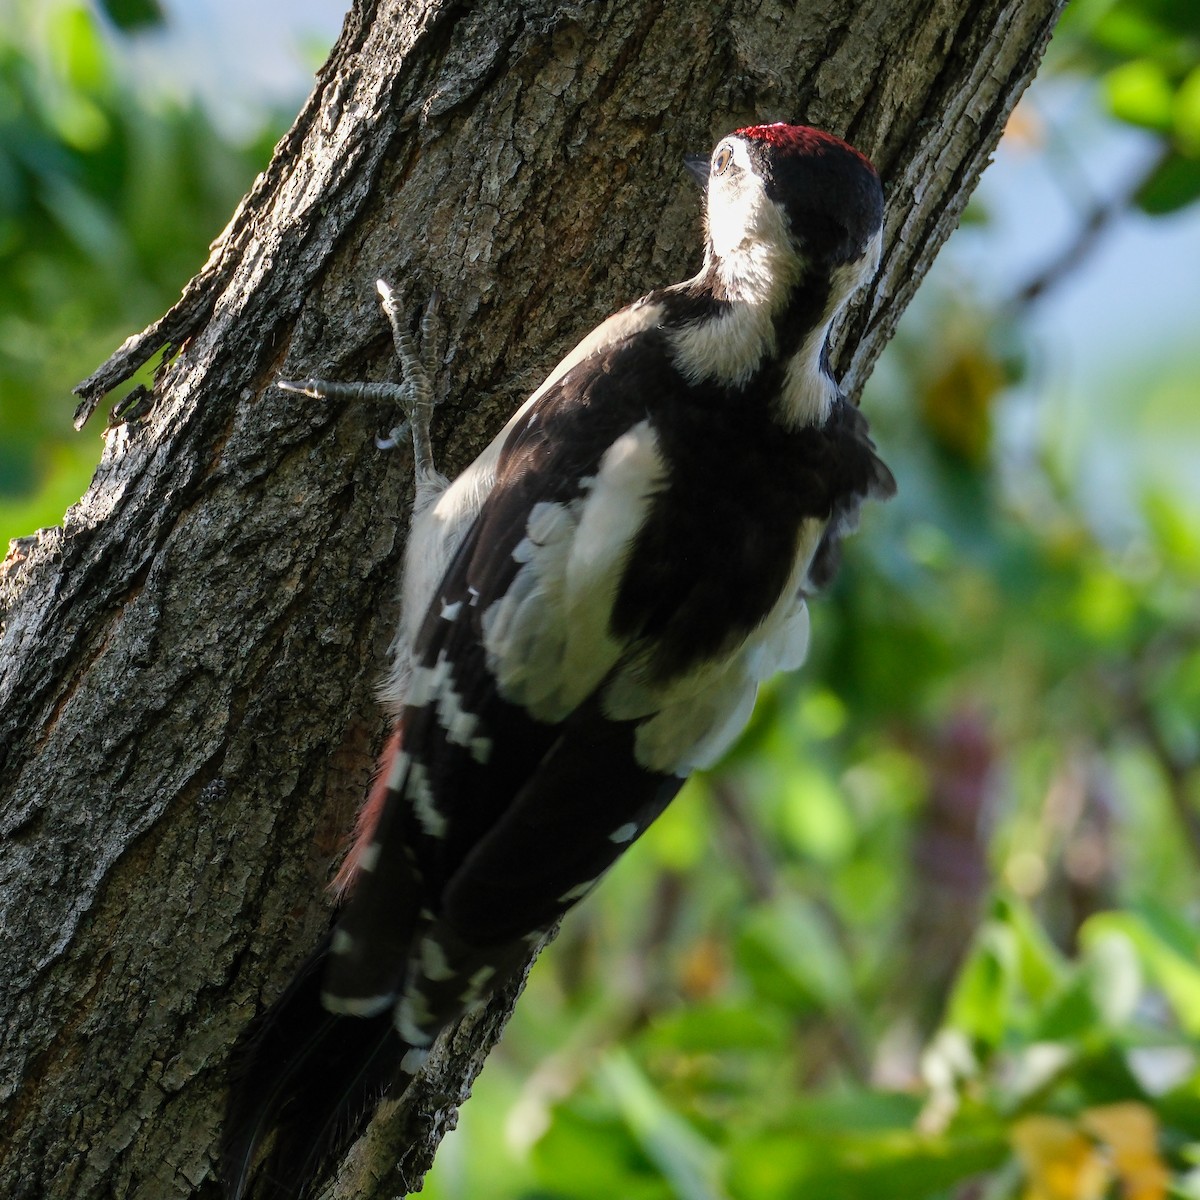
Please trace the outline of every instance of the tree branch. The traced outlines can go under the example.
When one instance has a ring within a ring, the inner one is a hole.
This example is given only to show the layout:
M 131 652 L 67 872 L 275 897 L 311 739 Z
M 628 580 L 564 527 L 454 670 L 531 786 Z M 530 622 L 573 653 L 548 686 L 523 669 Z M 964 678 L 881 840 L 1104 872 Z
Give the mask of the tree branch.
M 1074 237 L 1048 262 L 1016 292 L 1007 306 L 1013 316 L 1019 315 L 1048 291 L 1057 286 L 1079 268 L 1095 250 L 1112 224 L 1129 210 L 1138 193 L 1171 155 L 1171 148 L 1167 145 L 1148 164 L 1107 199 L 1093 203 L 1083 216 Z

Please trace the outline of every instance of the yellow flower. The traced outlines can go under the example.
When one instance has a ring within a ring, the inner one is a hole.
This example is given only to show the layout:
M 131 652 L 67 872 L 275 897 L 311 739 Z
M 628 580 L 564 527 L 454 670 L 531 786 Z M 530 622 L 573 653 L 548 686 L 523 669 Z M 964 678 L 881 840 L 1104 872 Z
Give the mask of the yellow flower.
M 1111 1175 L 1108 1164 L 1094 1143 L 1074 1123 L 1059 1117 L 1039 1114 L 1022 1118 L 1013 1125 L 1009 1135 L 1028 1181 L 1022 1200 L 1102 1200 Z
M 1009 1135 L 1028 1184 L 1021 1200 L 1103 1200 L 1110 1183 L 1118 1182 L 1122 1200 L 1166 1200 L 1170 1176 L 1157 1151 L 1158 1125 L 1154 1111 L 1137 1102 L 1125 1102 L 1087 1109 L 1076 1121 L 1041 1113 L 1015 1121 Z
M 1170 1176 L 1157 1151 L 1158 1125 L 1155 1113 L 1145 1105 L 1134 1102 L 1125 1102 L 1089 1109 L 1081 1115 L 1080 1125 L 1109 1148 L 1117 1177 L 1121 1180 L 1123 1200 L 1165 1200 Z

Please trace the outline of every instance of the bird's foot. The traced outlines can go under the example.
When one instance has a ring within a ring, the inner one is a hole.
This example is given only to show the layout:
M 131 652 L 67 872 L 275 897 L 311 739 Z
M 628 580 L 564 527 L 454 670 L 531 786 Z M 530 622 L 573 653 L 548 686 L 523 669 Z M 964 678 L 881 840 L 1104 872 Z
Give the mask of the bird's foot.
M 376 285 L 382 307 L 391 329 L 402 383 L 343 382 L 312 378 L 300 380 L 277 380 L 277 387 L 318 399 L 384 402 L 398 406 L 405 418 L 384 437 L 376 437 L 376 444 L 380 450 L 392 449 L 411 437 L 418 488 L 441 480 L 433 464 L 429 427 L 435 402 L 432 380 L 439 356 L 440 333 L 438 320 L 440 293 L 433 291 L 420 321 L 419 348 L 412 334 L 402 321 L 396 296 L 389 284 L 381 278 Z

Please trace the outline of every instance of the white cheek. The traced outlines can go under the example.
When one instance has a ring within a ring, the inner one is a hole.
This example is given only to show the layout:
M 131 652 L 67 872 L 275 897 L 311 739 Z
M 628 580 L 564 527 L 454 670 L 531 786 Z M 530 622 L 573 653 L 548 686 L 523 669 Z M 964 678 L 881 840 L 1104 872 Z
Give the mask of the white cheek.
M 751 239 L 758 221 L 758 213 L 766 198 L 761 183 L 752 176 L 742 175 L 734 179 L 716 179 L 710 188 L 707 201 L 707 220 L 709 237 L 717 257 L 726 258 L 734 254 Z
M 724 287 L 727 298 L 756 306 L 774 307 L 782 300 L 799 277 L 803 265 L 794 248 L 784 211 L 767 196 L 763 182 L 747 170 L 729 179 L 718 178 L 710 188 L 707 208 L 709 239 L 717 273 Z
M 882 230 L 873 236 L 866 246 L 862 257 L 835 269 L 833 274 L 828 315 L 832 316 L 849 297 L 873 279 L 878 270 L 881 254 Z

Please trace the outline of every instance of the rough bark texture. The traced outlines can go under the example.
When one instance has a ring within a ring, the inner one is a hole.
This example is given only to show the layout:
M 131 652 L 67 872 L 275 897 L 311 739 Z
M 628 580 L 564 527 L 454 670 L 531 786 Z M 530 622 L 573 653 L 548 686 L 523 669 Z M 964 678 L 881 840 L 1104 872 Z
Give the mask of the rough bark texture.
M 167 346 L 149 411 L 113 429 L 93 486 L 63 525 L 19 546 L 0 578 L 0 929 L 0 1193 L 6 1197 L 152 1200 L 217 1194 L 210 1172 L 230 1045 L 243 1024 L 276 992 L 327 922 L 326 880 L 369 777 L 384 723 L 371 694 L 385 654 L 410 490 L 406 453 L 378 454 L 371 438 L 394 414 L 346 404 L 322 404 L 270 387 L 276 375 L 385 378 L 393 371 L 388 335 L 373 295 L 373 279 L 386 275 L 414 310 L 435 286 L 444 294 L 450 344 L 437 383 L 446 397 L 433 430 L 444 470 L 462 467 L 570 342 L 617 305 L 698 265 L 698 197 L 678 163 L 749 120 L 798 119 L 847 135 L 880 165 L 889 199 L 883 271 L 871 298 L 851 319 L 842 364 L 856 392 L 962 207 L 1040 56 L 1060 0 L 729 0 L 614 0 L 604 3 L 359 0 L 305 109 L 178 305 L 83 385 L 84 410 Z M 392 1195 L 420 1180 L 515 999 L 507 994 L 454 1035 L 426 1078 L 374 1130 L 328 1195 Z

